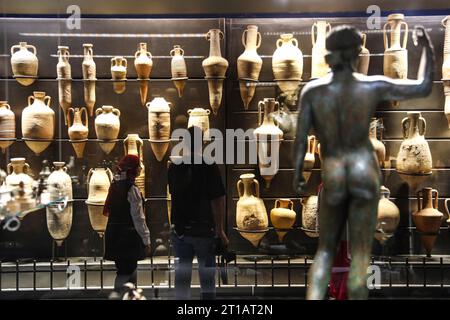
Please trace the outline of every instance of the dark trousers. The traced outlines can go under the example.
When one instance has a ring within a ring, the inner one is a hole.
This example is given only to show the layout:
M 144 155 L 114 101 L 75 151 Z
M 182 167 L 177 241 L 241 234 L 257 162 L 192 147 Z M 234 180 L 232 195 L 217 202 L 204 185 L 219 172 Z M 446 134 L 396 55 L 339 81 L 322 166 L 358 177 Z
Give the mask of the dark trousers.
M 117 273 L 114 285 L 114 291 L 120 291 L 123 287 L 125 283 L 130 282 L 136 285 L 137 283 L 137 260 L 127 259 L 123 259 L 117 260 L 115 262 Z

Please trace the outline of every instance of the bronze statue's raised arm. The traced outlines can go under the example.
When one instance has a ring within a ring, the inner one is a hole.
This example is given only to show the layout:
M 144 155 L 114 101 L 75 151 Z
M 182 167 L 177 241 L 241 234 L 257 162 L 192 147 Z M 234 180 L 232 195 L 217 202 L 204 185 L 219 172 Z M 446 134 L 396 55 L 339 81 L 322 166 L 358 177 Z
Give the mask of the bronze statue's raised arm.
M 306 186 L 306 182 L 302 174 L 304 162 L 305 155 L 307 150 L 307 140 L 309 131 L 312 124 L 312 111 L 311 106 L 306 96 L 307 88 L 306 86 L 303 90 L 299 103 L 300 111 L 297 123 L 297 128 L 295 144 L 293 158 L 294 156 L 294 178 L 293 185 L 294 189 L 300 194 L 304 190 Z
M 380 81 L 380 88 L 382 100 L 400 100 L 423 97 L 431 93 L 434 73 L 434 50 L 428 35 L 422 26 L 416 26 L 414 31 L 418 43 L 423 47 L 418 73 L 418 80 L 397 80 L 383 77 L 383 80 Z

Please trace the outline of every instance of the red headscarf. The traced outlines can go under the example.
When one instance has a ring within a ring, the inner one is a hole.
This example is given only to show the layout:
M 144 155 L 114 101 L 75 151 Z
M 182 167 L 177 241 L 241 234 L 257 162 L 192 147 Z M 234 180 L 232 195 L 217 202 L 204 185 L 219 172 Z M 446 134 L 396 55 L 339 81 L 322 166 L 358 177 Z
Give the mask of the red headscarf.
M 137 175 L 137 172 L 140 165 L 140 160 L 138 156 L 129 154 L 130 155 L 125 155 L 119 162 L 117 166 L 118 166 L 119 173 L 126 173 L 127 178 L 134 181 Z
M 138 156 L 134 155 L 125 155 L 119 162 L 117 166 L 118 172 L 119 174 L 123 173 L 127 174 L 126 175 L 129 180 L 134 182 L 138 173 L 138 169 L 140 165 L 140 160 Z M 111 190 L 111 186 L 105 203 L 103 213 L 104 216 L 109 216 L 109 209 L 110 197 L 112 193 Z

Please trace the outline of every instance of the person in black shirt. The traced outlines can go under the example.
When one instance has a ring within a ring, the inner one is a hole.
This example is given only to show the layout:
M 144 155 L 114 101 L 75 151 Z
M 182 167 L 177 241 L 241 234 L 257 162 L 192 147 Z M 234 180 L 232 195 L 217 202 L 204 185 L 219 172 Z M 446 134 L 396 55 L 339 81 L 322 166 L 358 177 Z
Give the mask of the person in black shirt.
M 191 159 L 190 163 L 170 164 L 168 171 L 168 182 L 171 195 L 171 204 L 172 241 L 175 253 L 175 290 L 177 299 L 190 299 L 190 290 L 193 259 L 195 255 L 198 260 L 202 299 L 215 299 L 215 238 L 220 238 L 223 246 L 228 246 L 229 241 L 224 231 L 225 197 L 225 190 L 217 164 L 206 164 L 202 156 L 199 164 L 194 164 L 194 154 L 201 155 L 203 143 L 199 143 L 200 149 L 183 156 Z M 191 127 L 189 131 L 191 138 L 191 146 L 190 150 L 194 150 L 194 137 L 199 137 L 203 139 L 201 129 L 197 127 Z

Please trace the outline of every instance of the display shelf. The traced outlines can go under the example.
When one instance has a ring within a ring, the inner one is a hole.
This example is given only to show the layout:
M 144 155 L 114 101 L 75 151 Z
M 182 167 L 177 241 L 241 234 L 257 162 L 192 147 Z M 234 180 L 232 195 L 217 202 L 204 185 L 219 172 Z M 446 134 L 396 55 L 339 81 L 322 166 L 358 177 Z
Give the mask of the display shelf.
M 0 293 L 10 295 L 15 291 L 18 297 L 32 294 L 49 296 L 56 295 L 63 290 L 67 290 L 67 267 L 72 266 L 80 270 L 80 287 L 73 287 L 69 289 L 77 295 L 80 291 L 86 295 L 91 291 L 96 290 L 105 293 L 112 288 L 115 271 L 113 262 L 95 258 L 86 259 L 81 257 L 62 261 L 53 260 L 42 262 L 37 260 L 0 262 L 0 269 L 3 276 L 0 285 Z M 284 294 L 303 298 L 305 292 L 299 292 L 297 288 L 307 288 L 307 272 L 314 260 L 310 256 L 280 255 L 259 254 L 258 256 L 252 255 L 240 255 L 236 261 L 228 265 L 229 285 L 224 285 L 219 279 L 218 288 L 218 293 L 226 291 L 233 292 L 245 288 L 251 288 L 253 293 L 261 291 L 262 297 L 269 289 L 274 287 L 288 289 Z M 444 290 L 433 293 L 438 297 L 445 295 L 450 286 L 448 275 L 450 268 L 450 261 L 448 256 L 436 256 L 431 258 L 408 256 L 373 256 L 369 265 L 381 268 L 380 290 L 371 290 L 371 295 L 385 295 L 391 293 L 393 289 L 400 289 L 411 290 L 403 293 L 405 297 L 410 296 L 415 292 L 417 288 L 421 288 L 420 295 L 431 295 L 428 290 L 439 288 Z M 138 263 L 139 287 L 149 290 L 147 297 L 152 296 L 157 290 L 174 288 L 174 282 L 173 277 L 167 278 L 167 273 L 173 271 L 174 257 L 154 257 Z M 194 279 L 193 288 L 198 288 L 199 280 Z M 193 271 L 198 270 L 198 263 L 194 260 Z
M 155 78 L 145 79 L 129 78 L 122 80 L 117 80 L 109 78 L 98 78 L 94 80 L 85 79 L 77 78 L 70 79 L 62 79 L 67 81 L 76 82 L 131 82 L 129 83 L 136 82 L 146 81 L 151 82 L 169 82 L 173 81 L 172 78 Z M 33 78 L 37 81 L 46 82 L 57 82 L 61 80 L 61 79 L 51 78 Z M 191 82 L 205 82 L 208 80 L 204 78 L 187 78 L 186 81 Z M 10 81 L 18 81 L 13 78 L 0 78 L 0 80 L 5 82 Z M 28 77 L 21 77 L 24 78 L 30 78 Z

